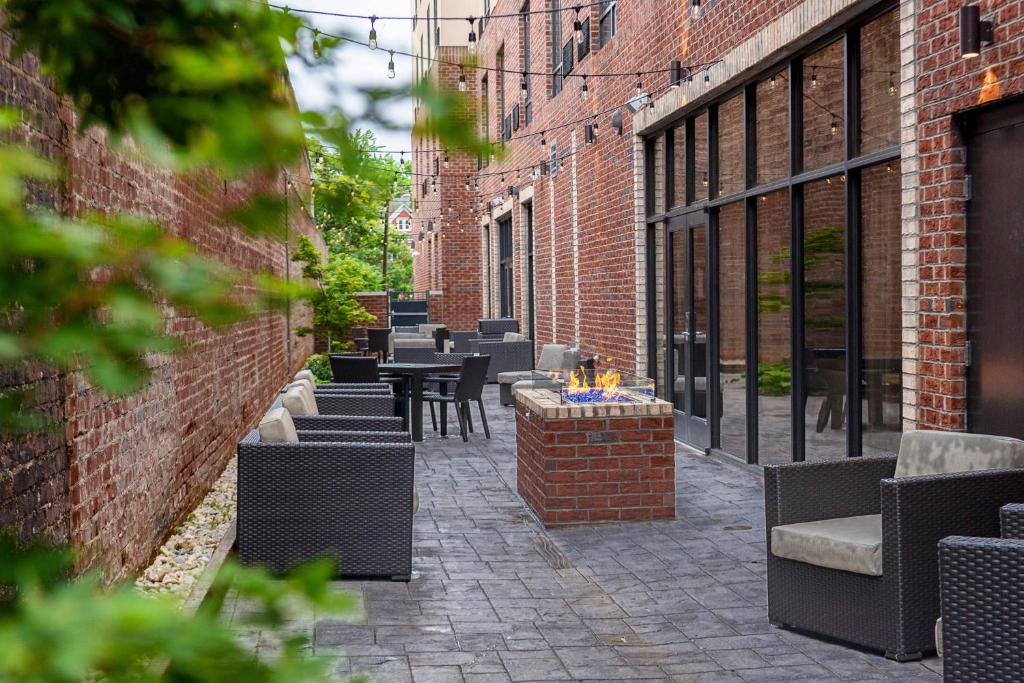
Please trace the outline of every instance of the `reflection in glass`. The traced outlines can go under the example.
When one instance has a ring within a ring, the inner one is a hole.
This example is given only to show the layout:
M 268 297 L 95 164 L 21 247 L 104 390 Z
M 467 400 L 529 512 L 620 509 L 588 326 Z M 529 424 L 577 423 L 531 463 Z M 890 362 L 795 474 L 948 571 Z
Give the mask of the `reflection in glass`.
M 860 34 L 860 55 L 861 63 L 860 86 L 861 95 L 860 112 L 860 152 L 865 153 L 897 145 L 899 141 L 899 25 L 898 10 L 893 10 L 863 27 Z
M 673 174 L 673 195 L 670 207 L 684 206 L 686 202 L 686 156 L 685 152 L 686 140 L 685 124 L 673 129 L 673 161 L 674 165 Z
M 694 151 L 694 188 L 695 192 L 694 201 L 700 201 L 708 198 L 709 175 L 708 152 L 708 116 L 705 112 L 694 119 L 695 128 Z
M 756 89 L 756 183 L 762 184 L 788 177 L 790 168 L 789 113 L 789 81 L 786 70 L 782 70 L 757 84 Z
M 757 202 L 757 297 L 758 343 L 757 356 L 759 459 L 760 464 L 788 462 L 792 461 L 791 397 L 792 381 L 790 348 L 791 284 L 790 235 L 790 200 L 788 191 L 780 191 L 761 196 Z
M 742 201 L 724 206 L 720 211 L 718 224 L 719 244 L 719 376 L 722 397 L 720 426 L 721 448 L 728 453 L 746 459 L 746 323 L 745 216 L 745 206 Z
M 694 338 L 692 346 L 694 387 L 694 401 L 691 413 L 696 417 L 707 418 L 708 391 L 707 378 L 707 325 L 708 321 L 707 300 L 708 283 L 707 276 L 707 251 L 706 228 L 701 226 L 692 230 L 693 267 L 692 272 L 693 311 L 692 311 Z
M 901 330 L 900 175 L 896 161 L 868 168 L 862 172 L 861 279 L 863 359 L 862 363 L 863 419 L 862 448 L 864 455 L 892 454 L 898 450 L 901 428 Z
M 803 164 L 805 171 L 840 161 L 844 155 L 844 94 L 843 41 L 838 41 L 825 48 L 808 56 L 803 63 L 803 113 L 804 117 L 803 134 Z
M 745 190 L 744 135 L 744 99 L 742 93 L 725 102 L 720 106 L 718 114 L 719 147 L 718 196 L 724 196 Z
M 654 141 L 653 159 L 654 167 L 653 179 L 654 183 L 653 191 L 654 201 L 651 207 L 652 213 L 657 214 L 663 212 L 665 205 L 665 201 L 666 191 L 664 179 L 665 175 L 665 149 L 666 141 L 664 135 L 658 135 Z
M 804 231 L 803 244 L 804 282 L 803 287 L 804 309 L 805 447 L 806 460 L 838 459 L 846 455 L 846 400 L 845 229 L 845 176 L 836 176 L 804 185 Z
M 671 295 L 672 317 L 672 356 L 673 378 L 673 403 L 676 410 L 683 411 L 685 407 L 684 397 L 685 389 L 685 351 L 687 335 L 686 276 L 687 275 L 685 241 L 685 231 L 669 233 L 672 265 L 672 288 Z

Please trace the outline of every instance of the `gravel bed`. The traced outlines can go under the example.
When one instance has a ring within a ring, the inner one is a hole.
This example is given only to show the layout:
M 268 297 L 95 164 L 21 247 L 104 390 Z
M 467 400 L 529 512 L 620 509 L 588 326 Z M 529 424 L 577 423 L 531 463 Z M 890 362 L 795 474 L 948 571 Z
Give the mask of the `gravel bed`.
M 236 501 L 237 460 L 233 458 L 204 499 L 188 516 L 182 525 L 175 529 L 159 551 L 151 565 L 140 574 L 135 583 L 137 588 L 147 594 L 171 594 L 183 600 L 187 598 L 193 586 L 206 567 L 235 515 Z

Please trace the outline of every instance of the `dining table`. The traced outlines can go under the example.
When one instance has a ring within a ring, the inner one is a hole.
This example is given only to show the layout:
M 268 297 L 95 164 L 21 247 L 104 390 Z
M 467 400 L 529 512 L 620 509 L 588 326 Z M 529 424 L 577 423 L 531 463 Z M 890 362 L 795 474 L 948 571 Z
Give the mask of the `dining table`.
M 409 411 L 408 420 L 411 437 L 414 442 L 421 442 L 423 438 L 423 396 L 424 380 L 427 375 L 458 373 L 461 369 L 461 364 L 446 363 L 382 363 L 378 367 L 381 374 L 403 377 L 403 392 L 408 399 L 406 403 Z

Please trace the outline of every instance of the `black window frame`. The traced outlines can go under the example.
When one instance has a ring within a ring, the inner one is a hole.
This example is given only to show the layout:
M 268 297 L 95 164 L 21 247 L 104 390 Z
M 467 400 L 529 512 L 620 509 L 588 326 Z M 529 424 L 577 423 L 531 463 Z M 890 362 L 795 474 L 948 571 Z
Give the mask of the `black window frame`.
M 746 208 L 746 308 L 747 377 L 756 377 L 757 349 L 756 289 L 757 285 L 756 207 L 759 197 L 781 190 L 790 192 L 790 226 L 793 270 L 790 326 L 792 389 L 791 433 L 793 462 L 806 460 L 803 398 L 807 391 L 804 367 L 804 281 L 800 264 L 803 239 L 803 189 L 808 183 L 838 176 L 845 177 L 845 234 L 846 396 L 861 397 L 862 332 L 860 238 L 861 170 L 901 159 L 899 143 L 861 154 L 859 142 L 860 87 L 860 32 L 863 27 L 899 7 L 895 0 L 884 0 L 849 22 L 779 60 L 710 101 L 660 124 L 658 129 L 645 137 L 646 180 L 645 189 L 645 221 L 649 238 L 661 229 L 667 245 L 670 219 L 705 213 L 710 243 L 716 241 L 719 211 L 722 206 L 742 202 Z M 803 104 L 802 71 L 803 59 L 840 39 L 844 44 L 842 111 L 836 114 L 849 124 L 843 126 L 843 159 L 837 162 L 805 171 L 803 164 Z M 713 197 L 718 182 L 717 125 L 708 125 L 709 199 L 695 200 L 693 189 L 693 120 L 707 112 L 711 121 L 717 121 L 717 106 L 738 95 L 744 98 L 744 189 L 719 197 Z M 790 146 L 789 172 L 786 177 L 756 184 L 756 84 L 781 71 L 788 71 Z M 686 199 L 682 206 L 671 207 L 669 191 L 673 184 L 674 150 L 670 143 L 674 129 L 684 127 L 687 132 L 686 159 Z M 756 381 L 747 381 L 747 463 L 758 464 L 758 389 Z M 846 458 L 863 456 L 863 428 L 860 400 L 847 400 Z M 655 198 L 654 141 L 663 136 L 665 201 L 659 205 Z M 653 350 L 664 354 L 666 340 L 657 337 L 656 306 L 648 305 L 648 361 Z M 654 249 L 647 249 L 648 265 L 648 300 L 655 299 L 658 273 Z M 719 421 L 711 418 L 711 450 L 731 455 L 720 450 Z M 716 386 L 717 356 L 709 359 L 709 386 Z M 719 311 L 709 304 L 709 330 L 717 330 Z M 708 255 L 710 267 L 716 266 L 718 249 Z M 715 290 L 708 301 L 718 299 Z
M 604 0 L 600 7 L 598 33 L 598 47 L 602 48 L 615 37 L 617 30 L 617 4 L 616 0 Z

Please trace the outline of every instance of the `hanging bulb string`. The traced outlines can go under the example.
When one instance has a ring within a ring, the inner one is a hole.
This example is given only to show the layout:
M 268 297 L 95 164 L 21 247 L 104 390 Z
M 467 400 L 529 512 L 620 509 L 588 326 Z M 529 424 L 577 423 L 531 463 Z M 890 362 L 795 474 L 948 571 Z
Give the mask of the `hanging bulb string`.
M 547 15 L 565 11 L 602 6 L 606 1 L 596 0 L 592 2 L 578 4 L 571 7 L 557 8 L 533 9 L 511 13 L 492 13 L 480 18 L 486 21 L 505 18 L 520 18 L 526 15 Z M 261 0 L 251 0 L 251 1 L 277 10 L 314 15 L 353 19 L 370 20 L 372 15 L 365 15 L 299 8 L 271 3 L 266 3 Z M 392 16 L 373 16 L 376 20 L 406 21 L 426 21 L 426 17 L 415 15 L 396 15 Z M 435 16 L 428 19 L 440 21 L 465 21 L 470 17 L 462 16 Z

